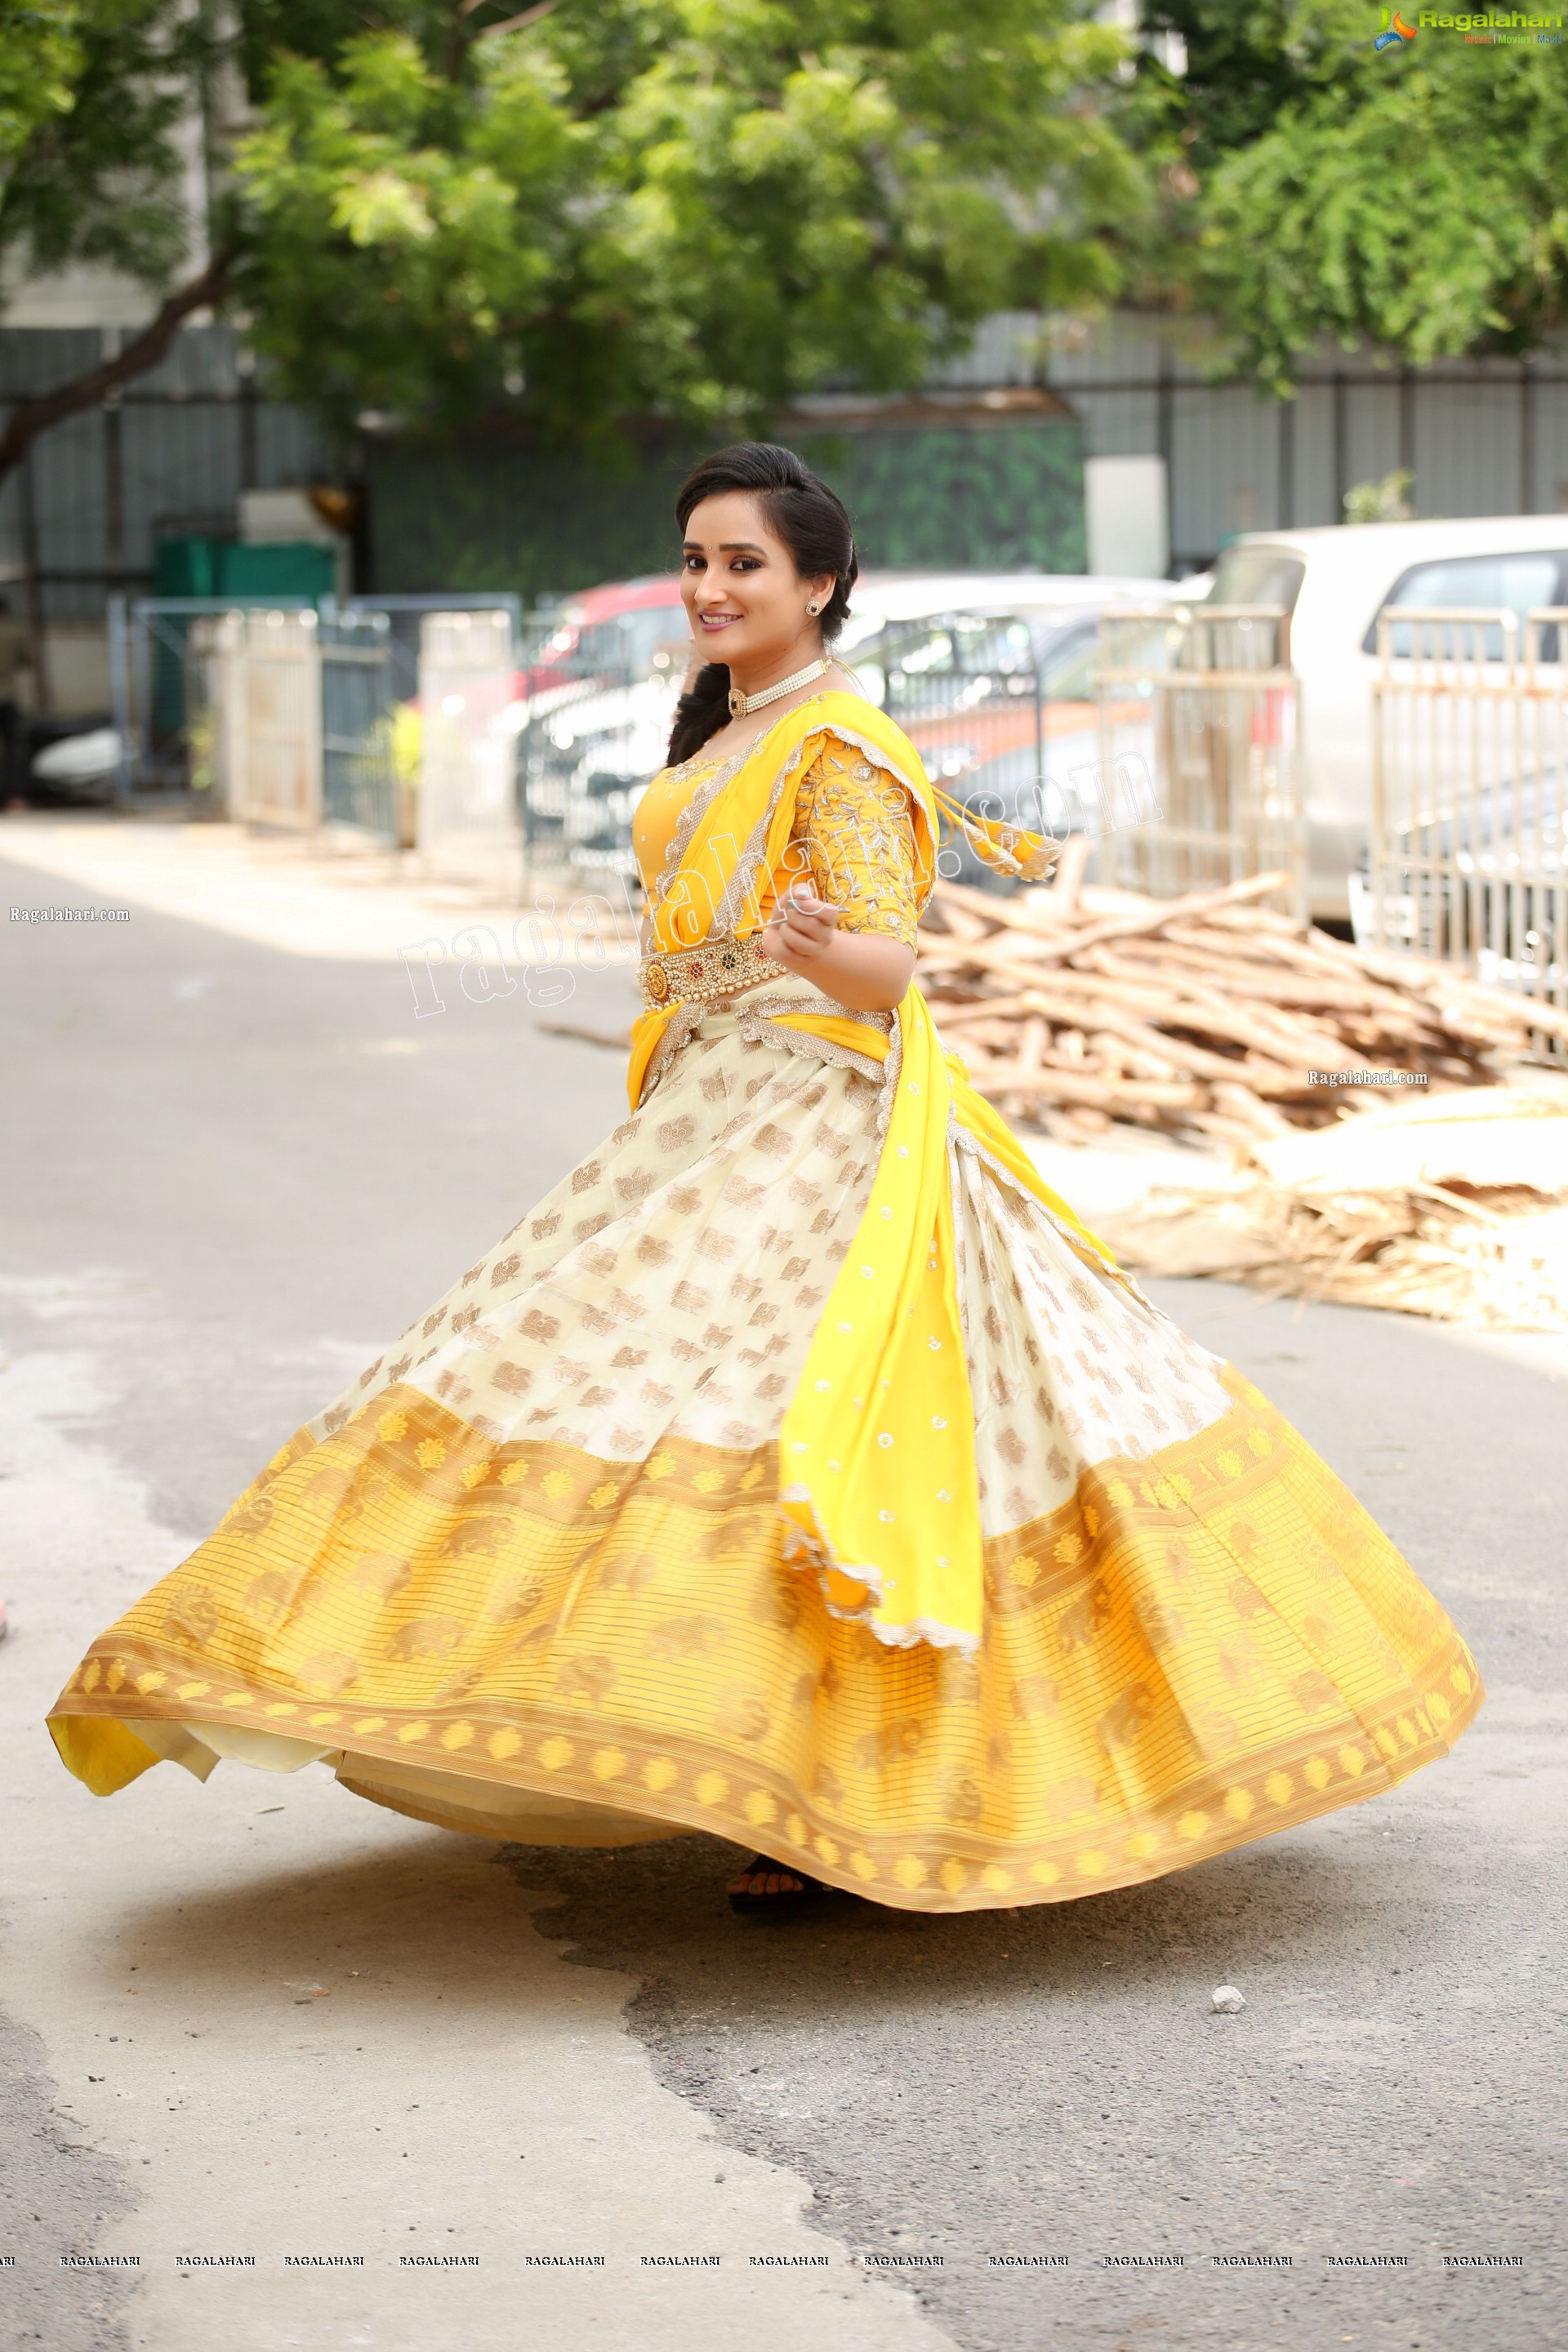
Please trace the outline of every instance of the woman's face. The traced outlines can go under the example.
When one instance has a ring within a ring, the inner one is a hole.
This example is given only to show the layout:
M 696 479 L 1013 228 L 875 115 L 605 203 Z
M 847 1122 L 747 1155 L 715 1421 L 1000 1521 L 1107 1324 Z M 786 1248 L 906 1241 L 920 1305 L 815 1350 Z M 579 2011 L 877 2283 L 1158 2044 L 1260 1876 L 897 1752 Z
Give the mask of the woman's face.
M 681 593 L 693 635 L 710 660 L 757 664 L 784 655 L 805 639 L 819 645 L 817 624 L 806 608 L 809 604 L 825 604 L 833 589 L 833 576 L 808 582 L 799 576 L 790 551 L 770 529 L 763 502 L 748 492 L 729 492 L 710 497 L 694 508 L 685 530 Z

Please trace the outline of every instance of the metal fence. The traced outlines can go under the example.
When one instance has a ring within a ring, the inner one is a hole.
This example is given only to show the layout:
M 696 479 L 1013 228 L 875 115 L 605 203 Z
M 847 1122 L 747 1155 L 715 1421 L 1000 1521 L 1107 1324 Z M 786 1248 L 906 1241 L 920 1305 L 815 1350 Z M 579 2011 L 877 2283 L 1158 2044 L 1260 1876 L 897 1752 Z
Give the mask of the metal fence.
M 1352 891 L 1359 929 L 1374 942 L 1462 965 L 1483 982 L 1568 1011 L 1568 608 L 1544 607 L 1523 615 L 1502 609 L 1390 608 L 1378 620 L 1379 670 L 1373 689 L 1373 822 L 1367 872 Z M 1562 1053 L 1562 1042 L 1541 1039 L 1542 1049 Z
M 1290 666 L 1288 615 L 1275 607 L 1194 604 L 1106 614 L 1100 631 L 1100 778 L 1104 802 L 1100 878 L 1162 898 L 1277 871 L 1290 877 L 1279 902 L 1298 916 L 1305 912 L 1306 835 L 1299 761 L 1300 681 Z M 1152 805 L 1140 822 L 1135 782 L 1145 774 L 1152 777 Z
M 231 599 L 115 600 L 110 614 L 113 718 L 120 746 L 119 799 L 122 804 L 196 795 L 236 821 L 392 846 L 420 842 L 429 871 L 468 870 L 476 831 L 502 823 L 517 836 L 510 710 L 516 690 L 517 602 L 507 596 L 402 597 L 317 606 L 298 599 L 245 604 Z M 422 763 L 432 786 L 422 818 L 416 819 Z M 430 723 L 421 762 L 422 712 Z
M 396 846 L 403 834 L 400 785 L 395 756 L 395 711 L 399 699 L 391 619 L 385 613 L 353 611 L 323 614 L 317 634 L 321 660 L 320 714 L 321 814 L 323 823 L 350 828 L 387 847 Z
M 889 624 L 857 644 L 852 657 L 861 686 L 907 733 L 931 775 L 977 815 L 1061 837 L 1079 832 L 1098 843 L 1100 877 L 1163 894 L 1281 868 L 1294 877 L 1283 901 L 1300 903 L 1303 833 L 1295 747 L 1298 683 L 1289 667 L 1285 617 L 1274 609 L 1171 606 L 1067 632 L 1016 615 L 945 612 Z M 630 824 L 640 789 L 662 763 L 686 649 L 659 646 L 637 665 L 616 660 L 614 643 L 564 645 L 550 635 L 547 617 L 525 642 L 518 777 L 530 872 L 636 874 Z M 1007 888 L 961 838 L 942 851 L 943 871 L 982 887 Z
M 247 620 L 277 619 L 271 648 L 258 638 L 253 648 L 262 667 L 273 654 L 285 664 L 300 654 L 305 617 L 313 629 L 318 615 L 306 599 L 277 599 L 264 613 L 225 599 L 127 600 L 117 598 L 110 604 L 110 658 L 113 725 L 120 744 L 118 795 L 121 802 L 193 792 L 227 795 L 235 761 L 244 758 L 242 718 L 249 707 L 243 666 L 253 645 L 247 630 Z M 264 698 L 257 717 L 265 727 L 276 718 Z M 283 798 L 288 807 L 300 805 L 299 782 Z
M 687 651 L 646 614 L 578 633 L 543 614 L 521 630 L 512 600 L 405 599 L 334 608 L 136 604 L 124 617 L 116 720 L 134 751 L 133 787 L 210 791 L 214 805 L 241 821 L 417 847 L 423 872 L 515 899 L 542 880 L 636 879 L 631 818 L 643 786 L 662 763 Z M 853 653 L 862 686 L 908 733 L 931 774 L 980 815 L 1097 841 L 1099 877 L 1163 894 L 1303 864 L 1295 746 L 1297 694 L 1283 616 L 1273 610 L 1171 605 L 1072 624 L 953 611 L 885 625 Z M 961 839 L 944 852 L 943 869 L 995 887 L 997 881 Z

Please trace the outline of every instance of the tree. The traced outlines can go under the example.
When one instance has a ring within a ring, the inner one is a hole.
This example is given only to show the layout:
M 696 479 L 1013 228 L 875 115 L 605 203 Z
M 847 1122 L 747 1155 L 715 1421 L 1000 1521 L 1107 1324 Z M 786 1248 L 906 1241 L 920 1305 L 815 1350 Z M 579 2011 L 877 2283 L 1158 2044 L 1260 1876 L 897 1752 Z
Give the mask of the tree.
M 720 425 L 760 421 L 779 404 L 837 377 L 878 389 L 911 384 L 991 310 L 1098 302 L 1118 284 L 1120 232 L 1140 214 L 1144 178 L 1118 122 L 1124 42 L 1074 0 L 569 0 L 518 10 L 499 0 L 404 10 L 398 22 L 333 42 L 328 0 L 319 0 L 311 43 L 273 65 L 258 123 L 237 156 L 251 236 L 240 278 L 256 341 L 282 388 L 345 421 L 369 409 L 441 423 L 503 406 L 550 432 L 593 442 L 637 415 Z
M 718 425 L 759 421 L 781 403 L 835 376 L 874 388 L 910 385 L 991 309 L 1099 302 L 1119 283 L 1121 236 L 1144 203 L 1143 172 L 1123 136 L 1123 37 L 1096 23 L 1081 0 L 23 0 L 0 36 L 0 268 L 109 262 L 158 293 L 153 324 L 97 369 L 13 410 L 0 441 L 0 476 L 47 425 L 91 404 L 161 358 L 184 318 L 223 301 L 242 319 L 277 387 L 345 425 L 372 409 L 437 425 L 498 409 L 592 446 L 638 415 Z M 185 215 L 181 142 L 204 123 L 219 200 L 209 223 Z M 226 63 L 244 86 L 251 117 L 222 122 L 207 100 Z
M 200 119 L 202 89 L 216 53 L 205 18 L 180 0 L 27 0 L 8 9 L 0 37 L 0 268 L 10 280 L 79 262 L 105 263 L 154 290 L 160 303 L 151 324 L 100 366 L 13 409 L 0 437 L 0 478 L 17 464 L 39 432 L 64 417 L 99 404 L 107 394 L 158 362 L 185 318 L 222 296 L 232 256 L 223 244 L 190 267 L 205 244 L 206 224 L 190 220 L 183 190 L 186 156 L 181 144 Z
M 1373 344 L 1414 365 L 1480 349 L 1519 353 L 1539 341 L 1563 313 L 1568 251 L 1568 95 L 1559 55 L 1526 47 L 1468 47 L 1458 31 L 1424 30 L 1411 45 L 1374 53 L 1371 13 L 1357 0 L 1260 0 L 1240 11 L 1225 0 L 1159 0 L 1147 10 L 1151 28 L 1179 31 L 1187 46 L 1187 74 L 1179 81 L 1148 59 L 1140 68 L 1150 147 L 1163 163 L 1167 197 L 1159 251 L 1162 277 L 1215 319 L 1227 337 L 1232 365 L 1280 394 L 1290 391 L 1298 355 L 1325 337 Z

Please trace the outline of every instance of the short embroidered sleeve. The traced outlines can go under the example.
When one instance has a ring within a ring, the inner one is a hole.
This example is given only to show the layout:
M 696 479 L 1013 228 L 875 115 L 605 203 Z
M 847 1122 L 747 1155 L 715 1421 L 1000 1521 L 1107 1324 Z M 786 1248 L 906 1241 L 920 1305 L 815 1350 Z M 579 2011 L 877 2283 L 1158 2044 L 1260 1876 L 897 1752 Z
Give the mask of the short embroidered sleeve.
M 842 908 L 841 927 L 846 932 L 879 933 L 915 946 L 919 921 L 918 883 L 914 838 L 905 786 L 854 749 L 830 740 L 814 764 L 798 793 L 788 863 L 797 873 L 807 875 L 818 896 Z

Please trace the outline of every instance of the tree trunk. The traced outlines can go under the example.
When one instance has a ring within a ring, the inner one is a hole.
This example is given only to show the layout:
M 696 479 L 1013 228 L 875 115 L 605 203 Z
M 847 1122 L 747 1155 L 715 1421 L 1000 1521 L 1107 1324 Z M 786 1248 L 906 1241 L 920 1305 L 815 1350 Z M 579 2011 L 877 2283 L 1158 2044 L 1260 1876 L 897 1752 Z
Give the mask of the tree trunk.
M 152 321 L 114 356 L 89 372 L 43 394 L 16 404 L 0 435 L 0 483 L 17 467 L 35 439 L 47 428 L 68 417 L 100 405 L 107 394 L 160 363 L 185 318 L 219 299 L 227 283 L 234 255 L 226 249 L 214 257 L 203 271 L 168 296 Z

